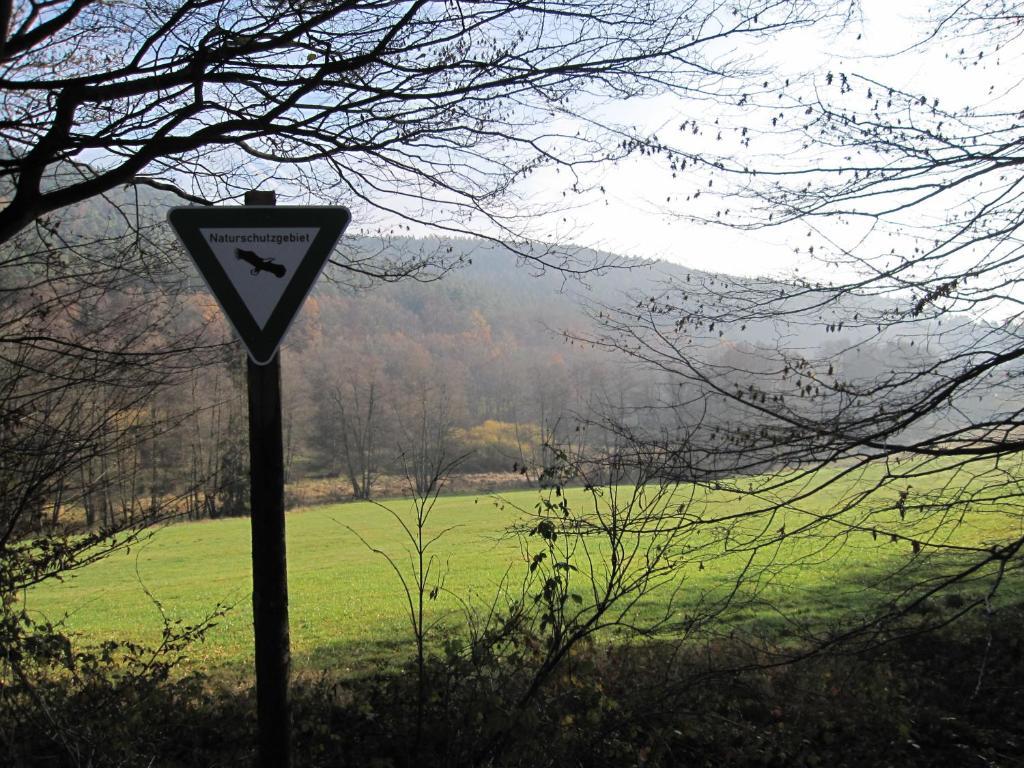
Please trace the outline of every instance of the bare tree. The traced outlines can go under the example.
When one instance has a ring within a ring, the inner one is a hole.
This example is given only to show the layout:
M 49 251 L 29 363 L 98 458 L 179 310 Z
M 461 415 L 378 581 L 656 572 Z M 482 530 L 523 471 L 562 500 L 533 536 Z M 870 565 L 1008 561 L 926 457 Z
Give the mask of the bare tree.
M 402 403 L 395 415 L 401 442 L 397 447 L 398 460 L 410 485 L 417 496 L 423 496 L 434 486 L 442 468 L 455 466 L 461 462 L 455 449 L 452 432 L 455 425 L 455 404 L 446 381 L 432 381 L 433 377 L 425 371 L 421 371 L 405 383 L 405 391 L 398 401 Z
M 397 2 L 286 3 L 183 0 L 159 0 L 141 6 L 85 0 L 65 0 L 44 5 L 3 3 L 0 84 L 5 120 L 2 125 L 0 242 L 49 213 L 126 184 L 147 184 L 201 203 L 231 199 L 269 179 L 298 195 L 358 203 L 367 209 L 458 232 L 488 230 L 536 265 L 574 269 L 572 257 L 515 245 L 525 210 L 501 205 L 516 182 L 541 166 L 552 165 L 572 173 L 576 166 L 619 156 L 623 151 L 593 118 L 602 99 L 649 95 L 675 87 L 699 94 L 720 88 L 722 68 L 737 63 L 714 53 L 725 39 L 757 39 L 789 27 L 810 24 L 831 11 L 831 2 L 760 0 L 685 3 L 608 0 L 583 6 L 559 1 L 475 3 Z M 426 266 L 415 258 L 395 264 L 348 263 L 343 266 L 378 278 L 408 275 Z
M 794 82 L 757 84 L 746 104 L 718 129 L 740 141 L 736 153 L 687 157 L 705 192 L 723 191 L 706 215 L 692 197 L 681 217 L 747 228 L 783 226 L 813 275 L 783 279 L 735 279 L 695 272 L 619 309 L 601 308 L 596 343 L 625 352 L 667 377 L 659 425 L 616 424 L 623 437 L 660 459 L 663 474 L 735 494 L 737 507 L 716 509 L 706 503 L 699 523 L 751 553 L 740 577 L 756 582 L 778 572 L 783 543 L 814 541 L 815 558 L 838 558 L 843 545 L 881 546 L 877 557 L 890 565 L 891 588 L 878 590 L 877 609 L 847 630 L 871 636 L 943 593 L 955 591 L 950 611 L 930 617 L 940 624 L 990 600 L 1008 575 L 1021 568 L 1023 500 L 1018 486 L 1022 420 L 1020 283 L 1022 151 L 1019 82 L 1011 80 L 982 103 L 961 108 L 937 80 L 929 93 L 905 92 L 869 75 L 827 70 Z M 990 57 L 1008 63 L 1020 55 L 1023 8 L 1017 3 L 945 3 L 910 52 L 939 49 L 955 65 L 972 69 Z M 753 132 L 765 152 L 749 148 Z
M 76 235 L 75 212 L 68 210 L 66 231 L 59 227 L 29 229 L 0 245 L 0 570 L 0 644 L 4 649 L 1 685 L 30 686 L 19 663 L 43 647 L 59 648 L 67 643 L 60 630 L 31 616 L 23 599 L 28 588 L 48 579 L 58 579 L 137 539 L 148 525 L 176 514 L 175 495 L 151 488 L 148 506 L 142 505 L 147 479 L 144 455 L 176 424 L 173 417 L 154 414 L 153 404 L 211 351 L 203 329 L 185 321 L 178 282 L 163 271 L 169 262 L 155 252 L 147 260 L 146 228 L 136 228 L 137 239 L 111 236 L 125 210 L 111 216 L 83 216 Z
M 336 384 L 329 395 L 339 422 L 340 450 L 345 472 L 350 480 L 355 498 L 364 499 L 370 498 L 373 482 L 377 473 L 377 465 L 379 449 L 375 441 L 379 431 L 380 408 L 378 382 L 372 378 L 362 386 L 351 380 L 348 385 Z

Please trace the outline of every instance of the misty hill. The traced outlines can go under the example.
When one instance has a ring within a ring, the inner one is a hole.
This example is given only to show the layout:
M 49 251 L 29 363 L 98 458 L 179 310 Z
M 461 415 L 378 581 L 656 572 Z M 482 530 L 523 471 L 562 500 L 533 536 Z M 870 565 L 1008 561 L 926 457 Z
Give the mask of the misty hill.
M 872 378 L 892 370 L 904 358 L 917 364 L 942 359 L 949 339 L 981 338 L 988 328 L 962 319 L 941 327 L 881 298 L 852 294 L 828 303 L 829 292 L 811 286 L 713 274 L 663 262 L 649 264 L 620 255 L 518 243 L 515 254 L 499 244 L 472 238 L 350 237 L 343 238 L 335 260 L 307 302 L 284 347 L 286 459 L 292 480 L 307 475 L 350 478 L 353 494 L 364 493 L 378 474 L 417 473 L 429 456 L 464 456 L 464 471 L 501 471 L 543 460 L 545 443 L 585 443 L 599 452 L 613 450 L 616 419 L 636 429 L 662 430 L 671 440 L 699 422 L 709 432 L 730 431 L 731 403 L 675 373 L 641 364 L 614 346 L 629 346 L 628 331 L 665 333 L 664 341 L 678 344 L 676 363 L 699 362 L 727 371 L 747 371 L 768 394 L 789 394 L 809 381 L 765 369 L 758 349 L 781 350 L 794 359 L 816 359 L 836 379 Z M 89 330 L 87 345 L 102 345 L 125 331 L 122 321 L 159 307 L 142 337 L 150 348 L 184 346 L 152 408 L 131 414 L 154 435 L 145 456 L 131 459 L 146 469 L 151 494 L 190 492 L 195 510 L 244 509 L 245 418 L 243 354 L 230 340 L 230 329 L 165 223 L 168 195 L 149 190 L 124 190 L 42 221 L 6 247 L 0 266 L 12 303 L 11 323 L 44 300 L 53 312 L 36 314 L 48 335 Z M 590 263 L 608 267 L 574 278 L 554 268 L 538 269 L 538 258 L 557 265 L 564 255 L 577 267 Z M 959 405 L 964 412 L 992 408 L 992 390 Z M 899 316 L 895 333 L 879 334 L 877 320 Z M 382 270 L 391 277 L 410 269 L 415 276 L 393 282 L 369 277 Z M 611 343 L 592 347 L 588 337 Z M 807 408 L 821 403 L 809 394 Z
M 421 255 L 442 252 L 458 267 L 436 282 L 377 285 L 367 292 L 346 291 L 337 281 L 340 270 L 326 271 L 327 279 L 317 289 L 317 296 L 354 297 L 372 294 L 399 305 L 423 322 L 437 322 L 439 310 L 463 313 L 478 308 L 495 328 L 530 337 L 545 331 L 592 331 L 595 325 L 589 315 L 633 308 L 642 312 L 651 299 L 674 306 L 676 316 L 689 316 L 692 334 L 697 335 L 711 323 L 717 323 L 713 337 L 726 344 L 774 345 L 783 341 L 788 348 L 811 354 L 840 345 L 853 346 L 869 343 L 876 337 L 879 318 L 890 318 L 906 309 L 890 300 L 852 294 L 830 303 L 831 291 L 765 279 L 743 278 L 701 271 L 665 261 L 648 262 L 620 255 L 577 249 L 576 254 L 583 263 L 617 265 L 579 278 L 568 277 L 550 268 L 542 273 L 498 244 L 476 239 L 392 238 L 384 246 L 375 238 L 345 237 L 338 250 L 360 263 L 381 253 Z M 939 345 L 953 333 L 983 333 L 982 327 L 965 319 L 951 319 L 942 330 L 927 319 L 902 322 L 902 337 L 930 337 Z M 733 318 L 729 324 L 719 322 L 728 315 Z
M 341 434 L 315 436 L 337 422 L 346 401 L 364 400 L 371 387 L 381 412 L 388 411 L 394 423 L 384 424 L 379 413 L 375 428 L 392 443 L 398 443 L 400 402 L 419 400 L 421 409 L 441 410 L 452 427 L 468 431 L 488 421 L 535 426 L 542 433 L 568 428 L 571 416 L 662 401 L 668 391 L 667 375 L 638 367 L 624 355 L 588 347 L 577 339 L 603 335 L 600 321 L 663 329 L 683 340 L 686 355 L 707 361 L 742 361 L 758 348 L 785 349 L 794 357 L 818 358 L 846 377 L 869 377 L 888 370 L 901 355 L 920 362 L 986 333 L 984 325 L 955 318 L 941 329 L 927 319 L 903 319 L 896 333 L 878 334 L 878 320 L 906 311 L 891 300 L 853 294 L 831 303 L 827 289 L 709 273 L 666 262 L 648 263 L 621 255 L 540 244 L 517 244 L 518 253 L 483 239 L 345 236 L 335 261 L 356 267 L 329 266 L 285 344 L 285 356 L 295 360 L 290 388 L 299 454 L 321 456 L 310 465 L 324 467 L 335 461 Z M 210 307 L 206 289 L 172 237 L 163 217 L 174 200 L 164 191 L 124 190 L 79 205 L 25 233 L 16 246 L 26 250 L 55 249 L 70 272 L 99 266 L 136 291 L 169 291 L 184 299 L 186 310 L 171 323 L 183 327 L 209 321 L 217 339 L 227 340 L 229 328 Z M 558 265 L 566 254 L 574 265 L 613 265 L 576 278 L 552 268 L 542 269 L 530 257 Z M 417 278 L 387 282 L 365 276 L 379 270 L 395 274 L 412 267 Z

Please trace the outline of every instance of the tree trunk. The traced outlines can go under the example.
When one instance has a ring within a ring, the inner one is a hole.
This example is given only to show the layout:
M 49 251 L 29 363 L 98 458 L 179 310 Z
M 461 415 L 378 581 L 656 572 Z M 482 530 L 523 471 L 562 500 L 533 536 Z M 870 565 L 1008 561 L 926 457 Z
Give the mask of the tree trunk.
M 61 476 L 56 487 L 51 512 L 51 525 L 55 528 L 59 523 L 59 521 L 63 498 L 64 488 L 64 477 Z

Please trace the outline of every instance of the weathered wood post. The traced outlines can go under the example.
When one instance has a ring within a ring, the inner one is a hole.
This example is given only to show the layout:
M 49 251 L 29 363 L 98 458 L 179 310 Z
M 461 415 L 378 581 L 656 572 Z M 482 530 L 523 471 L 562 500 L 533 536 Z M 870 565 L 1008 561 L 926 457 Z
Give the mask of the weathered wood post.
M 262 768 L 291 768 L 289 683 L 290 671 L 290 650 L 285 529 L 284 482 L 280 373 L 280 353 L 276 351 L 268 363 L 261 365 L 247 357 L 250 460 L 250 503 L 253 577 L 253 605 L 257 702 L 257 731 L 258 765 Z M 245 205 L 276 205 L 275 192 L 251 191 L 245 195 Z
M 290 768 L 289 641 L 280 366 L 278 347 L 352 217 L 345 207 L 276 207 L 275 192 L 252 191 L 245 195 L 245 207 L 180 207 L 169 210 L 167 218 L 249 353 L 247 372 L 250 436 L 250 501 L 253 573 L 253 601 L 257 703 L 257 743 L 259 768 Z

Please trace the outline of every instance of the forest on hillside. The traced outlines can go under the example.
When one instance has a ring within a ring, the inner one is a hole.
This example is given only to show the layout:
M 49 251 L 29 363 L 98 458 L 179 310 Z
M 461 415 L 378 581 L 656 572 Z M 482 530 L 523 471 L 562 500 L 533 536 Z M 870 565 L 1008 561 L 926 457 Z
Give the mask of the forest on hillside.
M 590 252 L 581 257 L 616 265 L 578 279 L 517 264 L 503 247 L 476 238 L 421 239 L 389 235 L 344 238 L 339 248 L 348 264 L 374 260 L 397 264 L 429 262 L 440 252 L 449 266 L 426 279 L 368 284 L 352 273 L 330 267 L 300 312 L 283 348 L 285 477 L 294 489 L 307 479 L 330 480 L 327 500 L 425 491 L 443 476 L 503 475 L 503 482 L 537 483 L 559 452 L 611 458 L 643 434 L 668 442 L 684 439 L 692 456 L 685 467 L 664 469 L 681 480 L 763 471 L 774 466 L 772 455 L 754 455 L 743 446 L 757 422 L 735 423 L 735 405 L 654 366 L 639 365 L 627 348 L 608 350 L 590 335 L 616 311 L 668 302 L 690 326 L 689 356 L 723 368 L 766 373 L 757 350 L 782 338 L 803 356 L 828 359 L 832 381 L 876 378 L 893 354 L 922 363 L 941 357 L 945 343 L 979 331 L 975 323 L 961 320 L 959 330 L 941 335 L 925 322 L 908 325 L 898 337 L 875 338 L 870 326 L 841 328 L 827 313 L 794 312 L 791 319 L 727 321 L 737 289 L 761 290 L 761 281 L 704 273 L 679 265 Z M 6 284 L 19 301 L 9 304 L 4 322 L 8 332 L 62 334 L 64 342 L 104 350 L 59 361 L 76 384 L 47 397 L 32 389 L 30 371 L 55 364 L 57 347 L 34 345 L 14 365 L 37 425 L 59 440 L 87 441 L 90 447 L 72 468 L 43 468 L 31 492 L 39 512 L 30 525 L 44 531 L 67 524 L 108 527 L 171 514 L 197 519 L 248 513 L 248 449 L 244 354 L 209 291 L 159 218 L 167 198 L 157 195 L 143 203 L 123 198 L 78 207 L 61 222 L 45 223 L 17 244 L 28 262 L 57 236 L 66 245 L 48 278 L 10 259 Z M 137 262 L 124 258 L 124 218 L 148 216 L 147 238 L 164 257 L 159 268 L 140 273 Z M 749 397 L 782 404 L 787 396 L 815 404 L 823 383 L 797 371 Z M 118 345 L 168 350 L 140 369 L 125 365 Z M 856 296 L 831 312 L 885 313 L 880 301 Z M 965 408 L 984 412 L 999 392 L 990 392 Z M 807 286 L 768 282 L 795 295 Z
M 656 399 L 657 378 L 566 336 L 589 326 L 584 304 L 595 295 L 614 302 L 631 286 L 654 285 L 653 267 L 640 264 L 569 285 L 559 276 L 532 276 L 492 245 L 463 238 L 443 245 L 458 252 L 461 267 L 437 280 L 356 288 L 325 276 L 304 305 L 283 348 L 285 458 L 288 483 L 310 478 L 339 478 L 347 497 L 375 497 L 381 475 L 398 479 L 398 487 L 423 490 L 442 466 L 450 473 L 520 473 L 522 482 L 536 481 L 548 451 L 557 445 L 606 443 L 615 437 L 600 428 L 600 414 Z M 27 314 L 13 306 L 8 327 L 60 320 L 73 340 L 95 339 L 106 327 L 137 325 L 135 340 L 182 350 L 171 363 L 132 383 L 137 385 L 128 401 L 93 414 L 93 423 L 68 424 L 60 414 L 89 402 L 118 403 L 99 379 L 84 380 L 40 417 L 95 443 L 89 458 L 69 473 L 57 473 L 37 490 L 41 527 L 85 520 L 87 525 L 112 525 L 165 513 L 170 505 L 190 518 L 248 514 L 248 449 L 244 353 L 206 286 L 199 281 L 186 257 L 178 250 L 162 281 L 145 285 L 133 277 L 97 298 L 84 284 L 71 293 L 81 302 L 55 301 L 51 310 Z M 443 247 L 441 242 L 390 238 L 387 247 L 406 254 Z M 353 237 L 342 244 L 343 250 L 373 253 L 382 241 Z M 80 280 L 70 255 L 63 287 Z M 123 315 L 125 306 L 147 306 L 153 316 Z M 47 287 L 21 292 L 38 303 Z M 112 389 L 127 392 L 127 382 L 110 381 Z
M 352 264 L 367 259 L 415 262 L 442 251 L 457 268 L 420 280 L 368 285 L 330 267 L 300 312 L 283 348 L 285 468 L 289 484 L 308 478 L 338 479 L 339 497 L 374 498 L 384 475 L 389 492 L 423 490 L 443 466 L 446 473 L 520 473 L 521 482 L 535 480 L 550 447 L 584 439 L 595 444 L 610 437 L 580 425 L 606 409 L 653 397 L 652 381 L 610 357 L 564 336 L 588 325 L 582 292 L 613 300 L 631 285 L 654 285 L 651 269 L 638 263 L 583 282 L 568 283 L 558 274 L 532 275 L 495 245 L 469 239 L 421 240 L 389 236 L 345 238 L 340 248 Z M 84 449 L 73 465 L 36 467 L 38 474 L 17 481 L 39 512 L 21 523 L 24 530 L 48 530 L 68 525 L 112 527 L 175 513 L 192 519 L 247 514 L 249 498 L 245 355 L 216 303 L 162 220 L 170 199 L 161 194 L 142 201 L 122 195 L 76 207 L 59 220 L 44 221 L 9 247 L 3 281 L 10 297 L 1 318 L 7 335 L 38 338 L 11 359 L 8 400 L 12 413 L 32 414 L 20 429 L 8 432 L 9 448 L 28 452 L 43 441 L 73 442 Z M 125 222 L 144 216 L 148 265 L 125 253 L 141 244 L 127 236 Z M 50 253 L 48 267 L 35 265 L 39 253 Z M 48 385 L 55 375 L 68 384 L 56 390 Z

